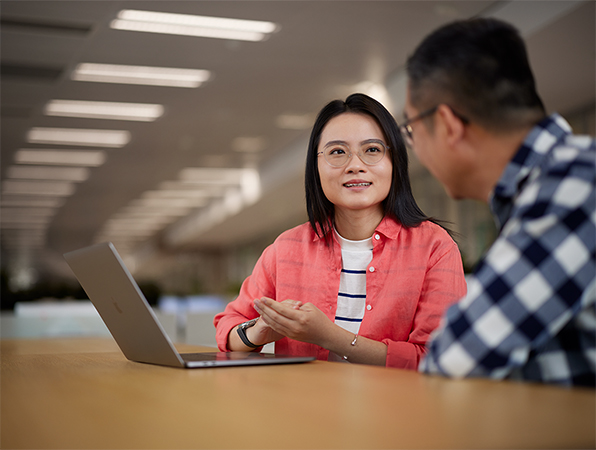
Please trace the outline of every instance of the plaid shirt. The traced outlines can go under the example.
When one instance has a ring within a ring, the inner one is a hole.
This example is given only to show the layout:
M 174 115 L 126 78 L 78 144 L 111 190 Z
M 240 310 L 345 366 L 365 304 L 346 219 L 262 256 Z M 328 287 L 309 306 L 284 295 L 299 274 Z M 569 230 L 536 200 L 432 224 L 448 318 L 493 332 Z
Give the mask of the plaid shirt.
M 596 347 L 596 281 L 595 252 L 596 229 L 595 192 L 596 152 L 594 139 L 586 136 L 574 136 L 565 120 L 556 113 L 534 127 L 502 175 L 493 193 L 491 207 L 500 229 L 499 237 L 480 262 L 468 283 L 468 294 L 448 311 L 427 345 L 428 353 L 420 365 L 420 371 L 457 377 L 482 376 L 496 379 L 511 378 L 569 385 L 595 386 Z

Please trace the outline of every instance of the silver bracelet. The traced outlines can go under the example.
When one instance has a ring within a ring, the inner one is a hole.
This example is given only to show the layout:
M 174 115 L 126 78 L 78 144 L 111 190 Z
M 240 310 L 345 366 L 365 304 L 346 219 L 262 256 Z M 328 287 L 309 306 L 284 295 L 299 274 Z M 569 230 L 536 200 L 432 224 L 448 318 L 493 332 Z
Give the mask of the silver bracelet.
M 358 338 L 358 335 L 356 334 L 352 342 L 351 341 L 351 346 L 355 346 Z M 344 354 L 343 359 L 347 361 L 348 360 L 348 356 Z

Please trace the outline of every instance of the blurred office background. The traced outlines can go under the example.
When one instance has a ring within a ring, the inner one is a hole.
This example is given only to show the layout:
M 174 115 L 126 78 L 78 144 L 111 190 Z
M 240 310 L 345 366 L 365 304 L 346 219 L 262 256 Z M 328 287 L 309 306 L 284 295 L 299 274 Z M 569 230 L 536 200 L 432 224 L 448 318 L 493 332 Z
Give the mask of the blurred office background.
M 171 329 L 187 327 L 182 311 L 217 311 L 233 298 L 264 248 L 284 230 L 307 220 L 304 203 L 303 172 L 308 137 L 316 112 L 328 101 L 362 91 L 382 101 L 400 122 L 406 89 L 404 67 L 407 56 L 427 33 L 449 21 L 477 16 L 499 17 L 516 25 L 526 40 L 538 87 L 549 112 L 557 111 L 568 119 L 577 133 L 595 134 L 595 1 L 577 1 L 15 1 L 1 1 L 1 229 L 2 303 L 4 314 L 36 315 L 35 308 L 47 307 L 51 300 L 71 305 L 70 315 L 84 317 L 86 305 L 72 301 L 86 298 L 62 257 L 62 253 L 103 241 L 112 241 L 156 310 L 176 315 Z M 411 154 L 411 176 L 415 196 L 425 213 L 452 222 L 466 267 L 469 271 L 496 234 L 487 206 L 471 201 L 453 202 Z M 81 322 L 72 329 L 72 334 L 95 326 Z M 72 324 L 57 324 L 55 334 L 67 332 Z

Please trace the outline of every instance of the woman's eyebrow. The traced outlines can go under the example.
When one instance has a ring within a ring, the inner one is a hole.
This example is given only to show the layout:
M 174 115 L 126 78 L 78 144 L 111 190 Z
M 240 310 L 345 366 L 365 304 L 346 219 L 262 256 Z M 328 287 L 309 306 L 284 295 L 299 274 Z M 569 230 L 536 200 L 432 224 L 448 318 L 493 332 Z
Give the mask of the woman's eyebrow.
M 334 145 L 338 145 L 349 146 L 346 141 L 338 140 L 334 140 L 327 142 L 324 146 L 325 148 Z M 380 143 L 384 145 L 385 145 L 383 140 L 374 138 L 370 138 L 372 139 L 367 139 L 360 142 L 360 146 L 361 145 L 372 143 Z
M 328 147 L 334 145 L 339 145 L 348 146 L 347 142 L 340 140 L 334 140 L 327 142 L 324 146 L 324 147 Z
M 361 140 L 361 145 L 371 143 L 380 143 L 384 145 L 385 145 L 384 141 L 380 139 L 376 139 L 372 138 L 374 139 L 369 139 L 362 141 Z

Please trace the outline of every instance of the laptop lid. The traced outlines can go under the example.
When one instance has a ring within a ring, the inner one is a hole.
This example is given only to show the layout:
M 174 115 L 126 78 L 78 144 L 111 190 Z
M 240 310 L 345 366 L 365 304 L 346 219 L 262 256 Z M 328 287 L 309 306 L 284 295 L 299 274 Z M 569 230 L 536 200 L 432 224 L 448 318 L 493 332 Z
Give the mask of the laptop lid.
M 188 354 L 179 354 L 154 314 L 152 309 L 119 255 L 112 243 L 102 243 L 64 254 L 65 259 L 95 307 L 126 358 L 133 361 L 169 366 L 190 368 L 241 365 L 293 363 L 312 361 L 314 357 L 300 357 L 254 353 L 225 353 L 221 352 Z

